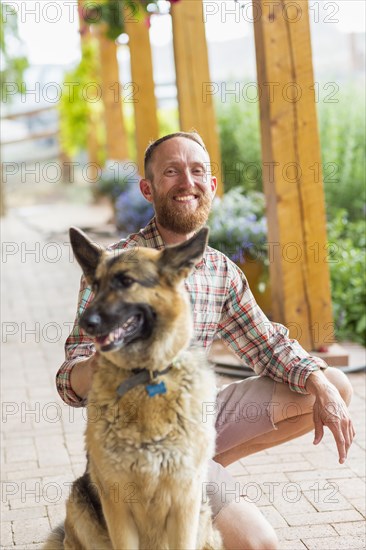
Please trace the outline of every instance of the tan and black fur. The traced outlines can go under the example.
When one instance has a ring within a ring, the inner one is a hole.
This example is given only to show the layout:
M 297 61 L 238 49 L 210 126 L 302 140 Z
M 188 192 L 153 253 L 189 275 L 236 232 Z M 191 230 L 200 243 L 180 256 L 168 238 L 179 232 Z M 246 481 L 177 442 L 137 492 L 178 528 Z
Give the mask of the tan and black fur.
M 202 352 L 187 349 L 192 333 L 190 305 L 183 281 L 202 257 L 207 241 L 207 229 L 202 229 L 196 236 L 180 245 L 160 251 L 144 248 L 111 253 L 96 247 L 80 230 L 70 229 L 73 250 L 87 280 L 92 286 L 95 297 L 80 319 L 80 326 L 95 338 L 100 357 L 88 398 L 88 420 L 85 437 L 88 462 L 86 473 L 74 483 L 68 500 L 65 524 L 52 533 L 45 545 L 45 550 L 138 549 L 165 550 L 222 549 L 221 537 L 213 527 L 209 505 L 202 501 L 202 486 L 205 481 L 208 461 L 214 454 L 215 429 L 203 416 L 203 404 L 215 401 L 215 382 L 213 373 Z M 150 373 L 166 369 L 171 364 L 170 371 L 153 379 L 152 384 L 164 381 L 167 392 L 149 397 L 145 384 L 139 384 L 119 397 L 117 389 L 123 381 L 130 379 L 136 369 L 146 369 Z

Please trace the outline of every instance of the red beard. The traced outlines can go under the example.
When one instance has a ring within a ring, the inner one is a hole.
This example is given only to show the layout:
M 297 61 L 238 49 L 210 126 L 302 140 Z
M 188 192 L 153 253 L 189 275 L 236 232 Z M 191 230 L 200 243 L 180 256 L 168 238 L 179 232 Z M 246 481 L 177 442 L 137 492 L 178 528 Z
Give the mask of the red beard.
M 175 202 L 173 197 L 181 193 L 187 193 L 187 190 L 172 189 L 166 196 L 159 196 L 155 191 L 154 196 L 154 206 L 157 220 L 162 227 L 178 234 L 187 234 L 195 231 L 206 223 L 211 207 L 213 197 L 208 193 L 203 193 L 200 191 L 195 190 L 191 192 L 197 197 L 197 207 L 193 212 L 188 207 L 186 211 L 183 204 L 179 204 Z

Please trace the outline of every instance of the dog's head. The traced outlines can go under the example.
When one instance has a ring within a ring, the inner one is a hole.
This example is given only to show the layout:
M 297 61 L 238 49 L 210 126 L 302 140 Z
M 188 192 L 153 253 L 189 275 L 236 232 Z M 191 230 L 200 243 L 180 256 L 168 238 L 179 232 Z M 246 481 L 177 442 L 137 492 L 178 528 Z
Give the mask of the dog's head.
M 191 239 L 173 247 L 168 247 L 161 251 L 140 246 L 122 251 L 107 251 L 94 243 L 81 231 L 75 228 L 70 228 L 70 240 L 75 256 L 83 271 L 85 278 L 93 290 L 94 298 L 79 320 L 81 328 L 95 339 L 96 348 L 115 364 L 124 365 L 126 358 L 138 354 L 141 361 L 151 361 L 152 355 L 157 363 L 172 360 L 182 348 L 188 344 L 192 334 L 192 324 L 189 301 L 182 283 L 202 257 L 207 243 L 209 229 L 203 228 Z

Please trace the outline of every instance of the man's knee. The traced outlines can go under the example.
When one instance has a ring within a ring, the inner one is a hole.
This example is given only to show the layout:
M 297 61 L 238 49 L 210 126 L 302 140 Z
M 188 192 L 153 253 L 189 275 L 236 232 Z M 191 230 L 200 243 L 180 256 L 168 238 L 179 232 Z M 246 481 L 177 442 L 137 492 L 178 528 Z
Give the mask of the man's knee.
M 254 534 L 243 542 L 243 546 L 239 546 L 244 550 L 278 550 L 280 548 L 278 539 L 272 527 L 267 533 L 263 532 Z
M 323 372 L 327 378 L 338 390 L 342 398 L 348 406 L 349 405 L 353 394 L 353 389 L 351 384 L 347 376 L 341 371 L 334 367 L 329 367 Z
M 223 508 L 219 513 L 215 520 L 215 525 L 221 533 L 223 539 L 224 547 L 231 550 L 279 550 L 279 543 L 275 531 L 254 504 L 242 500 L 239 502 L 232 502 Z

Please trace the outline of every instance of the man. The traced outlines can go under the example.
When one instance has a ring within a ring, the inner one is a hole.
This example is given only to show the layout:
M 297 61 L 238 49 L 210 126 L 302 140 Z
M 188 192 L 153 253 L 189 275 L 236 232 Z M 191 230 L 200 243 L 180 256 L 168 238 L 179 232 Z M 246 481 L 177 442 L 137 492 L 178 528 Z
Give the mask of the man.
M 229 549 L 273 549 L 279 546 L 274 531 L 255 506 L 234 494 L 235 482 L 223 467 L 250 454 L 290 440 L 315 428 L 315 445 L 323 438 L 323 426 L 328 426 L 333 433 L 341 464 L 345 460 L 355 432 L 346 407 L 350 400 L 352 391 L 349 381 L 343 373 L 331 368 L 318 358 L 310 357 L 297 342 L 288 338 L 288 331 L 281 325 L 269 321 L 255 302 L 244 275 L 226 256 L 208 247 L 203 260 L 185 282 L 191 297 L 194 319 L 195 337 L 198 343 L 208 348 L 216 335 L 224 339 L 238 355 L 251 366 L 257 375 L 238 383 L 231 384 L 219 392 L 216 424 L 217 430 L 217 454 L 210 470 L 211 490 L 211 501 L 216 524 L 222 533 L 225 547 Z M 204 144 L 197 133 L 176 133 L 157 140 L 148 147 L 145 157 L 145 178 L 140 181 L 141 193 L 154 205 L 155 217 L 143 230 L 114 246 L 118 249 L 136 246 L 147 246 L 160 249 L 187 240 L 206 222 L 218 182 L 210 173 L 210 160 Z M 57 384 L 61 396 L 69 405 L 82 406 L 89 391 L 95 365 L 95 352 L 92 341 L 80 330 L 76 321 L 74 328 L 66 343 L 66 359 L 57 376 Z M 83 281 L 79 301 L 78 317 L 93 297 L 90 290 Z M 248 406 L 254 405 L 254 418 Z

